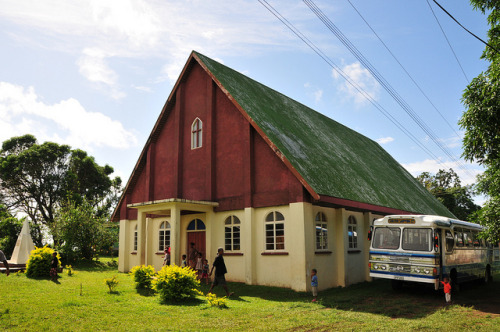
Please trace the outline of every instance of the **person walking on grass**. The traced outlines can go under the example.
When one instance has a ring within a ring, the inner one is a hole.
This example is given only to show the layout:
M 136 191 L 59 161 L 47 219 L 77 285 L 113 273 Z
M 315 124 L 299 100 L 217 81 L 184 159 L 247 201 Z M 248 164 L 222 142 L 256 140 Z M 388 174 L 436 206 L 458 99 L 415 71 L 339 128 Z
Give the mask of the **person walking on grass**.
M 59 262 L 57 256 L 57 252 L 53 252 L 52 257 L 51 265 L 50 274 L 52 281 L 56 281 L 58 277 L 58 268 Z
M 215 274 L 213 282 L 208 292 L 211 293 L 214 287 L 220 285 L 224 288 L 228 297 L 234 294 L 233 292 L 229 292 L 225 278 L 225 275 L 227 272 L 226 266 L 223 258 L 224 250 L 223 248 L 218 248 L 217 256 L 214 261 L 209 275 L 210 277 L 215 267 Z
M 441 282 L 444 288 L 444 292 L 445 296 L 446 304 L 451 304 L 451 288 L 452 288 L 448 278 L 446 277 L 445 276 Z
M 311 272 L 311 283 L 312 293 L 313 297 L 312 302 L 316 302 L 317 300 L 318 282 L 317 274 L 317 270 L 316 269 L 312 269 Z
M 0 252 L 0 260 L 4 265 L 6 269 L 6 276 L 9 276 L 10 272 L 10 270 L 8 262 L 5 255 L 1 249 Z

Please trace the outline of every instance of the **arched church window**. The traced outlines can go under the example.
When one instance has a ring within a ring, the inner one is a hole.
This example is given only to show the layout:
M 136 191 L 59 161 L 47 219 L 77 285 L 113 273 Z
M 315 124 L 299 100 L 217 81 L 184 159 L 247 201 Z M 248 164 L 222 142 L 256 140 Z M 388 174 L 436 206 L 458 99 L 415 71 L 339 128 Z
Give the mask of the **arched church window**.
M 356 249 L 358 248 L 358 244 L 357 237 L 358 239 L 357 226 L 357 222 L 355 217 L 351 215 L 351 216 L 348 217 L 348 239 L 349 249 Z
M 225 250 L 227 251 L 240 250 L 240 221 L 238 217 L 232 215 L 227 217 L 225 221 Z
M 319 250 L 324 250 L 328 249 L 328 231 L 327 220 L 325 214 L 322 212 L 318 212 L 315 218 L 315 223 L 316 245 L 316 249 Z
M 273 211 L 266 216 L 265 225 L 266 250 L 285 250 L 284 239 L 284 224 L 285 218 L 281 213 L 277 211 Z
M 202 146 L 202 121 L 198 118 L 196 118 L 193 122 L 191 128 L 191 149 L 195 149 L 203 147 Z

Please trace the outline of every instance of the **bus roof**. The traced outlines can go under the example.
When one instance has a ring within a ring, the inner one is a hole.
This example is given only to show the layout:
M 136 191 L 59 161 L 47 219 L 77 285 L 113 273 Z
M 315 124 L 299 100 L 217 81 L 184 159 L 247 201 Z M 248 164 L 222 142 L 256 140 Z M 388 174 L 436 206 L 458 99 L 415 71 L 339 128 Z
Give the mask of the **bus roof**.
M 431 215 L 388 215 L 382 218 L 376 219 L 373 223 L 374 226 L 395 225 L 406 225 L 413 224 L 424 225 L 428 226 L 435 225 L 443 227 L 448 227 L 453 228 L 456 226 L 465 227 L 483 231 L 484 227 L 478 224 L 449 218 L 448 217 Z M 411 222 L 412 219 L 415 222 Z

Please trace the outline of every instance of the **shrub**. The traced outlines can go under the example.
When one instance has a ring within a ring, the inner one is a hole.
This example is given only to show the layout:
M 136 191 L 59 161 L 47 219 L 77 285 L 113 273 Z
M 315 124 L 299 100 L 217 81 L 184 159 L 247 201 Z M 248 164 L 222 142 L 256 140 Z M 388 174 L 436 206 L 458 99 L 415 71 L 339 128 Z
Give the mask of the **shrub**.
M 66 265 L 65 268 L 68 276 L 72 276 L 74 275 L 74 271 L 73 270 L 72 265 Z
M 142 265 L 140 266 L 135 266 L 130 272 L 132 275 L 136 284 L 136 288 L 141 289 L 146 289 L 150 290 L 153 288 L 152 285 L 152 279 L 155 274 L 155 270 L 153 266 L 149 265 L 148 266 Z
M 178 301 L 187 298 L 193 298 L 198 294 L 197 289 L 200 283 L 196 276 L 196 271 L 195 271 L 188 267 L 184 268 L 174 265 L 164 266 L 158 273 L 157 278 L 154 282 L 154 286 L 160 297 L 163 302 L 172 301 Z
M 42 277 L 50 277 L 50 272 L 52 257 L 54 250 L 46 246 L 45 246 L 40 248 L 35 248 L 30 254 L 26 267 L 26 273 L 27 277 L 33 278 Z M 57 256 L 58 260 L 58 264 L 60 265 L 60 258 L 59 253 Z
M 226 301 L 227 298 L 225 297 L 218 298 L 215 294 L 211 293 L 209 293 L 206 295 L 206 299 L 209 304 L 213 307 L 213 306 L 221 308 L 227 308 Z
M 109 289 L 109 293 L 111 293 L 115 292 L 115 290 L 119 282 L 116 278 L 116 276 L 111 277 L 113 278 L 105 279 L 104 281 L 106 285 L 107 285 Z

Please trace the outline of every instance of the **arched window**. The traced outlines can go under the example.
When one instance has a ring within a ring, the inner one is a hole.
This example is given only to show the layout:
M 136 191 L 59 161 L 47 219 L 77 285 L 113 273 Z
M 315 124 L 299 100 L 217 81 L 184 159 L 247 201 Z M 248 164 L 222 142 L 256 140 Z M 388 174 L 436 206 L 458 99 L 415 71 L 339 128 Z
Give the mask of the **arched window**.
M 357 231 L 357 222 L 355 217 L 351 215 L 351 216 L 348 217 L 348 237 L 349 249 L 357 249 L 358 247 L 357 236 L 358 238 Z
M 198 219 L 193 219 L 188 225 L 187 229 L 188 231 L 205 230 L 205 225 L 202 220 Z
M 285 250 L 284 231 L 284 222 L 285 218 L 280 212 L 274 211 L 267 215 L 265 222 L 266 250 Z
M 170 225 L 167 221 L 160 223 L 159 234 L 159 251 L 164 251 L 164 249 L 170 246 Z
M 134 229 L 133 247 L 133 251 L 137 251 L 138 243 L 138 229 L 137 224 Z
M 202 146 L 202 121 L 198 118 L 196 118 L 193 122 L 191 128 L 191 149 L 201 148 Z
M 225 219 L 225 250 L 229 251 L 236 250 L 240 250 L 240 220 L 236 216 L 232 215 Z
M 328 249 L 328 239 L 327 220 L 325 215 L 322 211 L 316 214 L 315 223 L 316 245 L 316 250 L 324 250 Z

